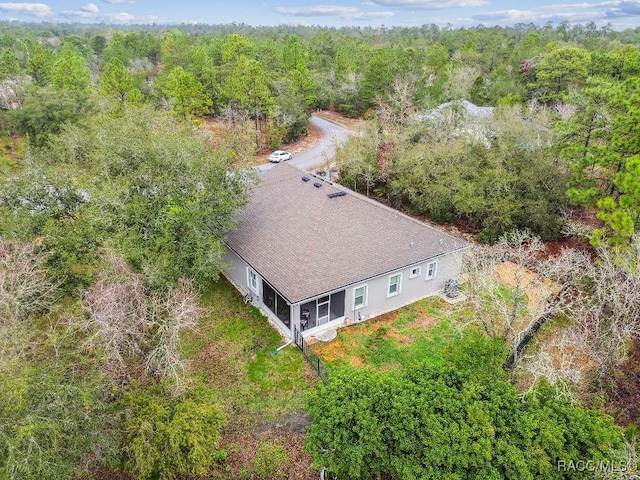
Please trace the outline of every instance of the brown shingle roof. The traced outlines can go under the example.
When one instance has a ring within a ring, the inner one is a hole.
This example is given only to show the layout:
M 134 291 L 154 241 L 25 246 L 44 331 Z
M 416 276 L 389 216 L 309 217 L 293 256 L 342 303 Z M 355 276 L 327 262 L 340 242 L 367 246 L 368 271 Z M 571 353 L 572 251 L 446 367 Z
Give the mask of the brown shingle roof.
M 263 174 L 260 183 L 253 188 L 251 199 L 243 214 L 243 221 L 237 230 L 228 235 L 227 244 L 262 276 L 290 302 L 294 303 L 465 247 L 466 242 L 340 186 L 320 180 L 290 165 L 279 164 Z M 341 191 L 347 195 L 330 198 L 327 194 Z M 302 181 L 303 176 L 309 177 L 309 182 Z M 315 187 L 314 183 L 321 183 L 320 189 Z

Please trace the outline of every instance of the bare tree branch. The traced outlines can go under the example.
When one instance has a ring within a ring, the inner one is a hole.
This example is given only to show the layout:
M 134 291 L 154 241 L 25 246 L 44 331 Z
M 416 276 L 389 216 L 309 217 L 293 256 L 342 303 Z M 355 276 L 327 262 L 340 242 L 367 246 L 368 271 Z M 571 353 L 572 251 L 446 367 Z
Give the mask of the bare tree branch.
M 469 280 L 468 298 L 477 313 L 475 320 L 481 324 L 488 335 L 503 338 L 511 347 L 504 366 L 513 370 L 518 366 L 525 347 L 548 320 L 560 314 L 572 320 L 573 324 L 541 348 L 535 356 L 527 356 L 528 363 L 523 369 L 536 378 L 542 374 L 551 380 L 563 377 L 572 383 L 583 377 L 578 372 L 578 362 L 592 366 L 589 371 L 600 385 L 625 359 L 631 340 L 640 336 L 640 237 L 634 238 L 629 249 L 615 249 L 605 245 L 592 252 L 564 248 L 557 256 L 546 256 L 541 242 L 524 232 L 516 232 L 504 237 L 494 246 L 475 247 L 464 263 Z M 524 310 L 524 298 L 529 299 Z
M 89 315 L 83 329 L 90 332 L 87 342 L 89 348 L 100 347 L 104 353 L 107 367 L 111 374 L 121 377 L 129 372 L 128 364 L 137 363 L 148 373 L 159 379 L 170 378 L 178 390 L 183 388 L 185 364 L 180 349 L 180 334 L 186 330 L 194 330 L 202 312 L 197 302 L 197 296 L 190 281 L 180 280 L 178 286 L 172 288 L 164 295 L 148 292 L 143 285 L 140 276 L 130 271 L 125 261 L 113 253 L 105 257 L 109 268 L 99 276 L 97 283 L 84 293 L 84 306 Z
M 0 321 L 9 322 L 15 322 L 27 319 L 31 314 L 44 311 L 54 303 L 59 285 L 51 282 L 47 276 L 45 266 L 46 255 L 39 250 L 34 243 L 21 244 L 0 239 Z
M 527 232 L 516 231 L 505 235 L 493 246 L 473 247 L 465 263 L 465 269 L 468 276 L 470 285 L 468 297 L 475 310 L 477 318 L 489 336 L 501 338 L 510 345 L 510 352 L 505 361 L 505 367 L 514 371 L 519 361 L 521 353 L 537 332 L 549 319 L 565 309 L 566 300 L 571 294 L 572 278 L 561 271 L 552 269 L 553 263 L 544 261 L 545 247 L 541 240 Z
M 185 362 L 181 355 L 179 341 L 181 333 L 186 330 L 195 331 L 198 320 L 202 312 L 197 303 L 197 296 L 190 281 L 182 279 L 177 287 L 170 289 L 164 298 L 154 297 L 151 303 L 154 307 L 151 317 L 155 333 L 153 341 L 153 346 L 146 355 L 145 362 L 146 371 L 162 378 L 169 378 L 173 381 L 176 391 L 184 389 L 184 378 Z

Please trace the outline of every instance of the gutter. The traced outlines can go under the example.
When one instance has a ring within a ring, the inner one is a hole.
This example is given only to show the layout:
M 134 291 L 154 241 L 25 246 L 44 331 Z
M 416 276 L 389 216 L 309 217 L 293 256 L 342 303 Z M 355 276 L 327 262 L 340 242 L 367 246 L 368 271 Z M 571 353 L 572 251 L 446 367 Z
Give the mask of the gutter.
M 471 245 L 467 244 L 457 249 L 444 253 L 443 253 L 408 264 L 377 274 L 364 278 L 355 282 L 349 283 L 329 291 L 323 292 L 290 304 L 293 305 L 301 304 L 321 296 L 330 295 L 355 285 L 361 284 L 375 278 L 381 277 L 395 271 L 407 268 L 430 260 L 434 260 L 448 255 L 466 250 Z

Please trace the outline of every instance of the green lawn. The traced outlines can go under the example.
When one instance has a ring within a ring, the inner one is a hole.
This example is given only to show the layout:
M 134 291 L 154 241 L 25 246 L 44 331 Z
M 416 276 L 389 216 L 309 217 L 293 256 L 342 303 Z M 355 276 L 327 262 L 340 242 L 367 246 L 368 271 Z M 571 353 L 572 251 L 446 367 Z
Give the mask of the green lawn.
M 221 447 L 228 455 L 225 464 L 211 471 L 208 478 L 221 479 L 297 478 L 301 480 L 317 479 L 320 474 L 311 467 L 311 459 L 303 450 L 305 427 L 309 420 L 304 411 L 307 393 L 314 389 L 319 379 L 306 362 L 300 350 L 292 344 L 273 356 L 272 351 L 286 342 L 257 309 L 244 303 L 242 297 L 228 281 L 222 278 L 201 294 L 201 303 L 208 311 L 200 321 L 198 330 L 183 337 L 183 352 L 189 363 L 191 377 L 201 377 L 215 392 L 217 401 L 225 410 L 228 422 L 222 433 Z
M 306 423 L 305 404 L 308 393 L 314 390 L 319 380 L 296 346 L 288 346 L 275 356 L 271 353 L 285 341 L 256 308 L 244 304 L 241 296 L 230 283 L 223 279 L 212 284 L 201 296 L 201 303 L 210 310 L 201 320 L 198 331 L 184 336 L 183 347 L 192 376 L 198 376 L 215 390 L 219 404 L 223 406 L 229 421 L 223 432 L 221 447 L 229 454 L 223 470 L 212 472 L 214 479 L 297 478 L 304 480 L 318 478 L 318 472 L 311 467 L 311 458 L 303 450 Z M 458 351 L 464 335 L 454 327 L 467 312 L 449 305 L 437 298 L 429 298 L 369 321 L 340 330 L 336 341 L 312 345 L 314 349 L 331 370 L 343 365 L 367 365 L 381 370 L 402 368 L 418 362 L 426 362 L 437 365 L 448 361 L 449 353 Z M 265 466 L 258 452 L 267 449 L 278 449 L 284 455 L 276 476 L 258 474 Z
M 234 422 L 250 424 L 258 420 L 267 420 L 303 409 L 306 392 L 313 388 L 318 379 L 306 363 L 299 349 L 291 345 L 274 356 L 272 352 L 285 341 L 256 308 L 244 304 L 241 296 L 227 280 L 221 279 L 210 286 L 201 296 L 202 303 L 208 312 L 201 321 L 197 332 L 185 335 L 183 348 L 193 374 L 200 376 L 218 392 L 220 402 L 233 417 Z
M 331 369 L 342 365 L 367 366 L 382 370 L 402 368 L 420 362 L 438 365 L 444 362 L 445 354 L 460 343 L 463 334 L 455 328 L 456 320 L 467 314 L 458 308 L 450 305 L 436 297 L 431 297 L 360 324 L 340 329 L 337 338 L 331 342 L 313 345 L 314 350 Z

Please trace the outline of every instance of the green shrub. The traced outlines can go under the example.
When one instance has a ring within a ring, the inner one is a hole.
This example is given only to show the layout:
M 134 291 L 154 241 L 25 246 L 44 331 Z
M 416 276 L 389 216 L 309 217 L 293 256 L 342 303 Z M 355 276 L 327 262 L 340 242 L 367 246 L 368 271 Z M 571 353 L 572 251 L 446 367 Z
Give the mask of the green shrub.
M 226 452 L 217 450 L 221 430 L 226 420 L 220 408 L 212 402 L 212 395 L 208 388 L 201 386 L 182 398 L 174 398 L 158 388 L 145 391 L 135 390 L 125 394 L 125 423 L 124 427 L 125 443 L 123 450 L 125 454 L 125 465 L 128 472 L 141 479 L 170 479 L 180 475 L 204 475 L 215 462 L 226 458 Z
M 261 479 L 269 479 L 286 478 L 286 467 L 288 460 L 284 446 L 278 443 L 272 443 L 268 441 L 262 441 L 259 446 L 256 452 L 253 463 L 253 469 L 254 475 Z
M 401 478 L 407 480 L 446 478 L 454 479 L 509 479 L 518 480 L 540 478 L 563 480 L 589 477 L 576 472 L 563 471 L 556 468 L 559 463 L 574 459 L 609 462 L 615 459 L 615 450 L 622 446 L 622 433 L 611 418 L 596 411 L 575 406 L 552 386 L 543 382 L 522 398 L 514 387 L 497 373 L 477 376 L 474 371 L 487 369 L 479 360 L 464 368 L 417 365 L 401 372 L 346 368 L 334 371 L 326 384 L 322 384 L 309 398 L 308 412 L 313 420 L 305 440 L 306 449 L 312 455 L 316 469 L 325 468 L 334 478 L 355 479 Z M 502 369 L 495 359 L 496 345 L 485 345 L 482 355 L 494 369 Z M 472 350 L 456 360 L 464 364 Z

